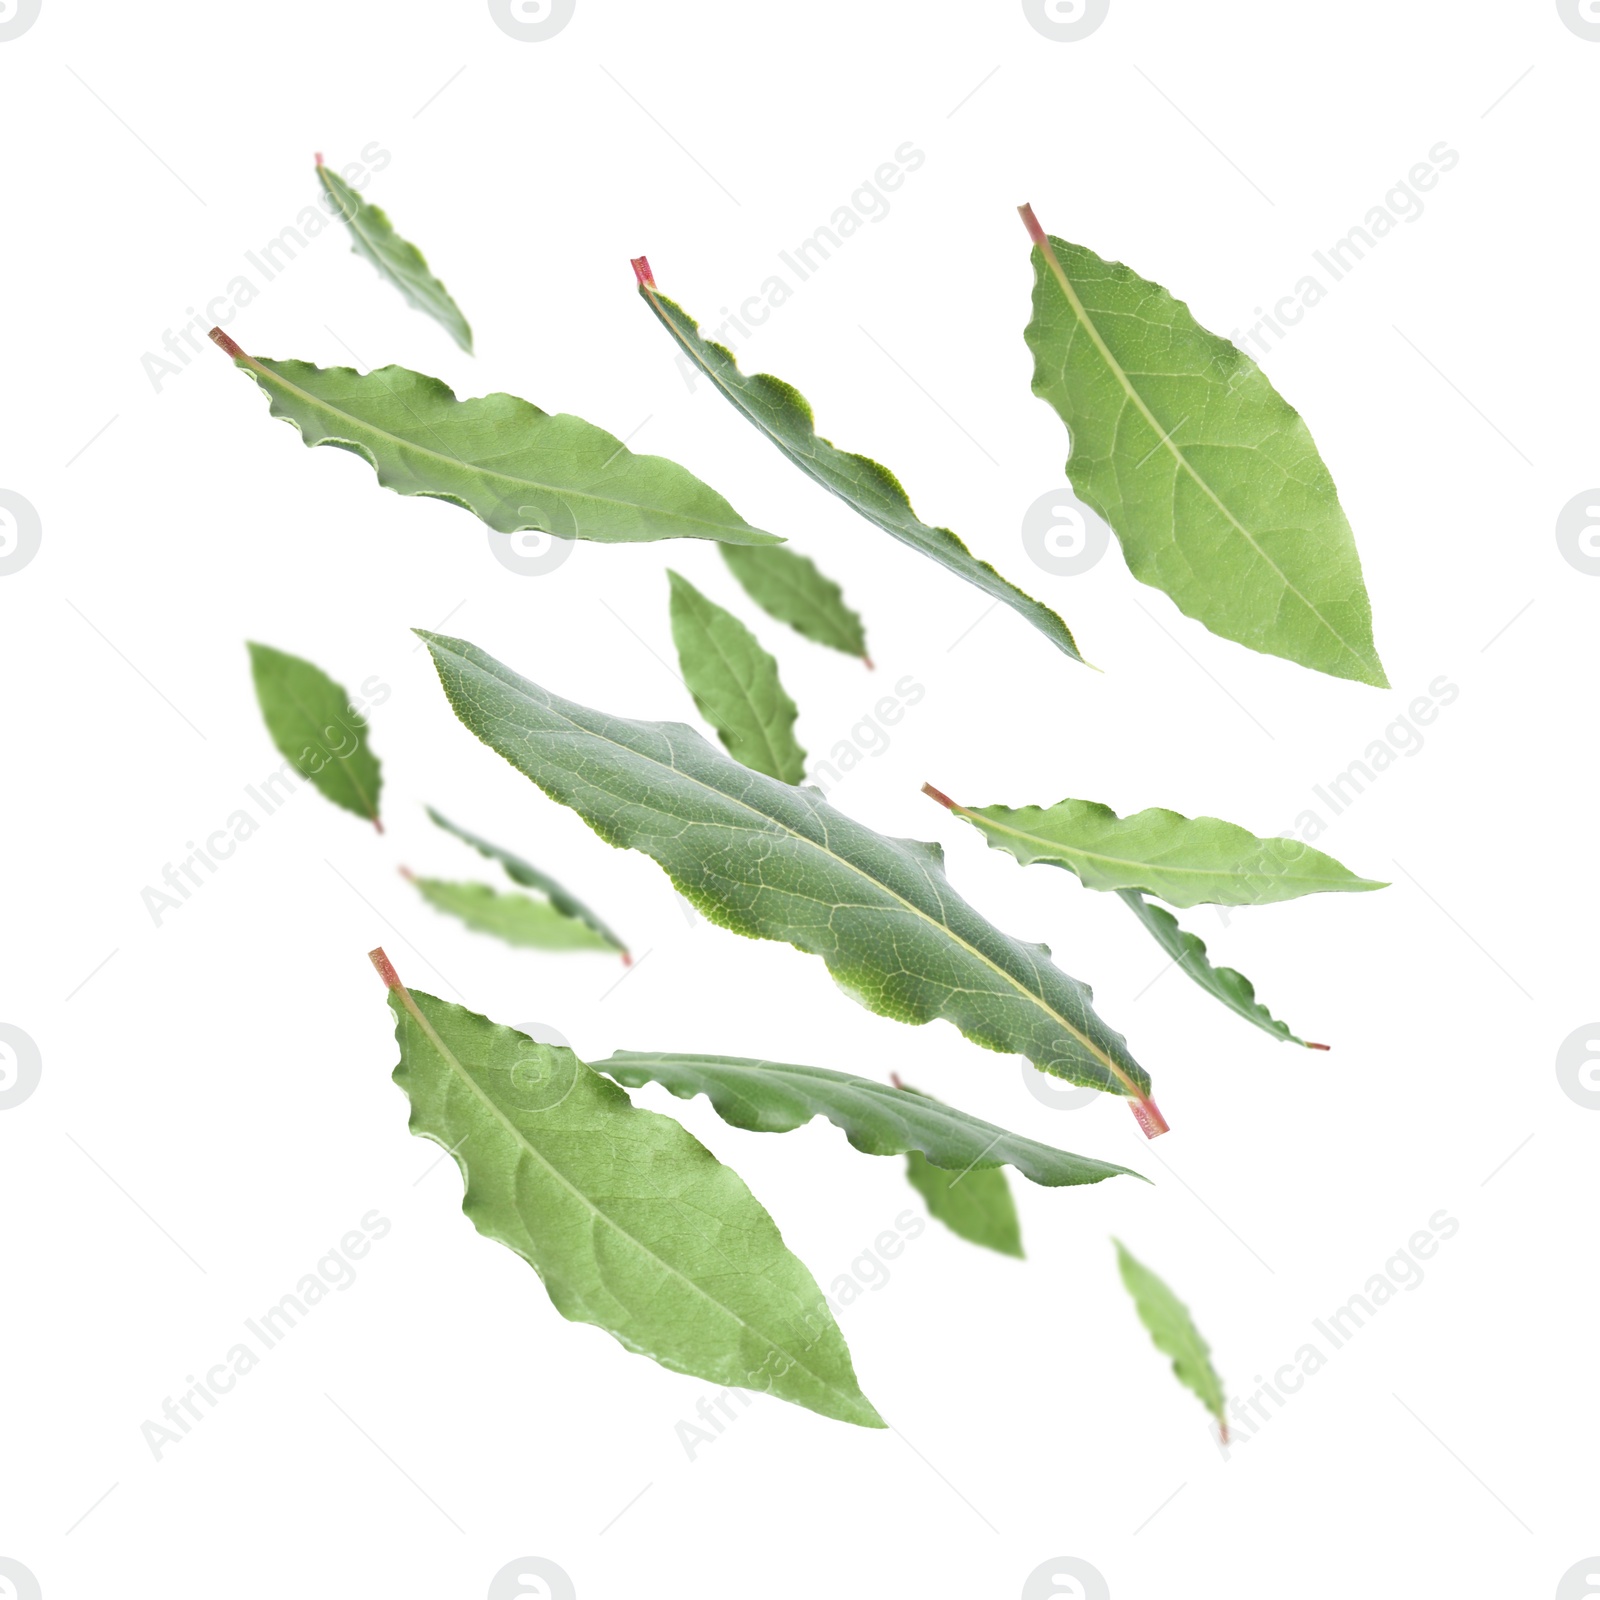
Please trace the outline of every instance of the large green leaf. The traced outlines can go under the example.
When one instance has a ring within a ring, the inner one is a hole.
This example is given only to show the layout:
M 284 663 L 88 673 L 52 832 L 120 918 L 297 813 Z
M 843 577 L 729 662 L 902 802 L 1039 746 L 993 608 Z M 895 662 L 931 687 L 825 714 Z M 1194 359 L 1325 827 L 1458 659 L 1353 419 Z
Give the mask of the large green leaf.
M 459 919 L 474 931 L 493 936 L 515 947 L 557 951 L 615 951 L 616 947 L 584 922 L 565 915 L 549 902 L 520 893 L 498 891 L 486 885 L 413 877 L 411 882 L 433 907 Z
M 798 710 L 779 680 L 776 663 L 739 619 L 711 601 L 681 575 L 669 569 L 671 627 L 683 675 L 697 706 L 735 760 L 788 784 L 798 783 L 804 775 L 805 754 L 792 733 Z
M 1161 1279 L 1135 1259 L 1120 1242 L 1115 1240 L 1120 1274 L 1140 1318 L 1158 1350 L 1172 1359 L 1174 1373 L 1198 1398 L 1219 1423 L 1222 1439 L 1226 1443 L 1228 1431 L 1222 1383 L 1211 1363 L 1209 1347 L 1200 1334 L 1187 1308 Z
M 1248 356 L 1198 323 L 1165 289 L 1079 246 L 1043 233 L 1028 207 L 1021 209 L 1035 243 L 1033 315 L 1024 335 L 1036 361 L 1032 390 L 1056 409 L 1072 436 L 1067 472 L 1077 495 L 1112 527 L 1134 577 L 1167 593 L 1180 609 L 1222 637 L 1336 676 L 1388 687 L 1372 638 L 1370 605 L 1352 532 L 1306 425 Z
M 556 881 L 520 857 L 493 844 L 451 822 L 432 807 L 426 807 L 427 815 L 436 825 L 460 839 L 488 859 L 498 862 L 515 883 L 541 892 L 558 912 L 585 924 L 606 944 L 627 956 L 627 945 L 599 916 Z
M 1210 817 L 1187 818 L 1174 811 L 1152 808 L 1122 818 L 1102 803 L 1065 799 L 1048 808 L 994 806 L 971 808 L 957 804 L 930 784 L 923 791 L 975 826 L 993 848 L 1009 853 L 1021 864 L 1043 863 L 1071 870 L 1090 888 L 1107 891 L 1135 888 L 1183 909 L 1203 902 L 1237 906 L 1275 903 L 1318 892 L 1374 890 L 1387 885 L 1357 877 L 1336 860 L 1300 841 L 1282 838 L 1263 839 L 1234 824 Z
M 741 1180 L 671 1118 L 634 1107 L 625 1093 L 562 1047 L 543 1044 L 457 1005 L 404 989 L 381 950 L 373 961 L 388 982 L 402 1060 L 393 1076 L 411 1102 L 410 1130 L 450 1151 L 465 1178 L 463 1209 L 479 1232 L 508 1246 L 535 1269 L 562 1316 L 604 1328 L 626 1347 L 674 1370 L 726 1386 L 765 1391 L 837 1419 L 875 1428 L 883 1422 L 859 1389 L 846 1345 L 812 1276 L 785 1245 L 774 1222 Z M 545 1358 L 539 1381 L 547 1383 L 560 1364 Z
M 815 433 L 810 405 L 794 387 L 768 374 L 743 375 L 728 349 L 702 338 L 697 325 L 680 306 L 658 292 L 647 261 L 642 257 L 633 262 L 642 296 L 688 357 L 711 379 L 716 388 L 800 469 L 880 529 L 932 559 L 994 598 L 1014 608 L 1073 660 L 1082 660 L 1069 629 L 1055 613 L 1014 586 L 987 563 L 978 560 L 952 531 L 926 525 L 916 517 L 904 489 L 892 473 L 870 458 L 842 451 Z
M 816 789 L 788 786 L 737 764 L 689 727 L 608 716 L 561 698 L 513 672 L 470 643 L 418 631 L 430 650 L 453 709 L 466 726 L 552 797 L 572 808 L 612 845 L 640 849 L 664 868 L 682 894 L 712 921 L 752 937 L 782 940 L 823 958 L 837 983 L 871 1010 L 911 1024 L 944 1018 L 981 1046 L 1025 1056 L 1045 1072 L 1131 1098 L 1149 1132 L 1165 1128 L 1148 1099 L 1149 1080 L 1118 1035 L 1094 1013 L 1089 989 L 1051 964 L 1045 947 L 1005 936 L 952 891 L 938 845 L 881 836 L 832 808 Z
M 747 1058 L 685 1054 L 621 1051 L 592 1065 L 629 1088 L 656 1081 L 682 1100 L 704 1093 L 721 1119 L 740 1129 L 771 1133 L 791 1132 L 820 1115 L 844 1132 L 853 1148 L 876 1157 L 915 1152 L 936 1168 L 959 1173 L 1011 1165 L 1036 1184 L 1052 1187 L 1094 1183 L 1116 1175 L 1141 1176 L 1127 1168 L 1065 1152 L 997 1127 L 921 1093 L 835 1070 Z
M 349 368 L 320 368 L 302 361 L 254 359 L 217 328 L 210 335 L 267 394 L 272 415 L 294 424 L 307 446 L 332 445 L 362 456 L 375 469 L 380 483 L 400 494 L 442 499 L 468 509 L 497 531 L 542 530 L 559 537 L 621 543 L 692 537 L 743 544 L 771 544 L 777 537 L 746 525 L 726 500 L 682 467 L 661 457 L 635 455 L 608 432 L 573 416 L 548 414 L 526 401 L 501 393 L 460 401 L 443 381 L 395 365 L 363 375 Z
M 1136 890 L 1120 890 L 1120 897 L 1189 978 L 1235 1013 L 1280 1040 L 1323 1050 L 1327 1045 L 1306 1044 L 1256 1000 L 1252 982 L 1234 969 L 1213 966 L 1208 958 L 1206 945 L 1199 937 L 1184 930 L 1170 912 L 1145 900 Z
M 441 282 L 432 274 L 420 250 L 396 233 L 383 209 L 364 201 L 344 179 L 324 164 L 319 153 L 316 164 L 318 178 L 335 203 L 352 236 L 354 252 L 367 258 L 384 278 L 399 288 L 409 304 L 428 314 L 449 331 L 463 351 L 472 352 L 472 333 L 467 321 Z
M 809 558 L 784 546 L 754 547 L 724 544 L 720 547 L 727 566 L 752 600 L 773 617 L 790 625 L 802 636 L 845 653 L 868 660 L 863 625 L 860 616 L 844 604 L 841 587 L 823 575 Z
M 372 821 L 381 833 L 379 810 L 381 783 L 380 764 L 369 747 L 367 722 L 353 707 L 348 692 L 310 661 L 251 641 L 248 646 L 255 689 L 265 723 L 276 747 L 304 778 L 335 804 Z
M 931 1215 L 964 1240 L 1020 1259 L 1024 1255 L 1015 1203 L 1003 1169 L 977 1169 L 957 1174 L 933 1166 L 920 1154 L 912 1151 L 907 1160 L 907 1180 L 922 1197 Z

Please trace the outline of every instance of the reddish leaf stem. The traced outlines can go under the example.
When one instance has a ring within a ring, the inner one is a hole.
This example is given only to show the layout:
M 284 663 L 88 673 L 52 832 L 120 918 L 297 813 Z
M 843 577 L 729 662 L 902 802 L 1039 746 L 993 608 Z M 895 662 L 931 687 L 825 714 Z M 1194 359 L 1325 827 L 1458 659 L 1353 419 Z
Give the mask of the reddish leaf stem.
M 402 994 L 406 994 L 406 990 L 395 969 L 381 946 L 369 951 L 369 959 L 390 990 Z
M 630 263 L 635 273 L 638 284 L 641 288 L 655 289 L 656 285 L 647 256 L 642 255 L 637 258 L 631 258 Z
M 249 360 L 248 356 L 236 342 L 219 327 L 213 327 L 209 332 L 209 338 L 234 360 Z
M 1043 250 L 1048 253 L 1050 249 L 1048 238 L 1029 203 L 1025 203 L 1017 208 L 1032 241 Z

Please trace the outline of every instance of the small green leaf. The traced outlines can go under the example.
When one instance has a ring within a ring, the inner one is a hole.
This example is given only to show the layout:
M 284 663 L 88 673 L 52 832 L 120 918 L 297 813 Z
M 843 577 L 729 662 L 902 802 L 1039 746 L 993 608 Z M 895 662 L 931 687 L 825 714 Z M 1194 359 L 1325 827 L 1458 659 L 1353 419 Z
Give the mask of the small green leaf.
M 512 946 L 555 951 L 581 950 L 614 952 L 616 947 L 585 923 L 565 915 L 549 902 L 514 892 L 501 892 L 483 884 L 446 881 L 428 878 L 411 879 L 424 898 L 437 909 L 458 918 L 472 930 L 491 935 Z
M 472 354 L 472 335 L 467 321 L 446 289 L 431 273 L 420 250 L 396 233 L 383 209 L 366 202 L 344 179 L 323 163 L 319 155 L 316 170 L 323 187 L 333 199 L 353 238 L 353 252 L 368 259 L 383 277 L 400 289 L 409 304 L 428 314 L 449 331 L 463 350 Z
M 1024 1254 L 1014 1199 L 1003 1170 L 978 1168 L 964 1173 L 953 1173 L 933 1166 L 920 1153 L 912 1152 L 907 1157 L 907 1179 L 923 1198 L 931 1215 L 960 1237 L 975 1244 L 1020 1259 Z
M 1069 629 L 1055 613 L 1004 579 L 990 564 L 978 560 L 952 531 L 924 524 L 916 517 L 904 488 L 887 468 L 866 457 L 844 452 L 815 432 L 810 404 L 794 387 L 768 374 L 744 375 L 727 349 L 701 337 L 697 323 L 679 306 L 658 292 L 644 257 L 633 262 L 642 297 L 689 358 L 711 379 L 715 387 L 796 466 L 883 531 L 935 561 L 1026 618 L 1073 660 L 1082 660 Z
M 742 544 L 773 544 L 778 539 L 745 523 L 722 497 L 682 467 L 662 457 L 635 455 L 610 433 L 571 415 L 550 415 L 524 400 L 502 393 L 462 401 L 440 380 L 394 365 L 364 375 L 349 368 L 322 368 L 301 361 L 254 359 L 219 329 L 211 337 L 268 396 L 270 414 L 294 424 L 308 447 L 331 445 L 364 457 L 384 486 L 402 495 L 443 499 L 472 512 L 497 531 L 539 530 L 564 538 L 627 543 L 689 536 Z
M 776 663 L 740 620 L 707 598 L 677 572 L 669 571 L 671 629 L 685 680 L 698 708 L 736 761 L 791 785 L 803 779 L 805 754 L 792 733 L 798 710 L 780 683 Z
M 1065 1152 L 1007 1131 L 918 1092 L 830 1069 L 737 1057 L 621 1051 L 593 1066 L 629 1088 L 654 1080 L 682 1100 L 704 1093 L 721 1119 L 740 1129 L 772 1133 L 793 1131 L 820 1115 L 844 1132 L 853 1148 L 876 1157 L 913 1152 L 954 1175 L 1011 1165 L 1036 1184 L 1053 1187 L 1095 1183 L 1116 1175 L 1141 1176 L 1127 1168 Z
M 1189 1313 L 1164 1282 L 1129 1254 L 1120 1241 L 1113 1240 L 1117 1250 L 1120 1274 L 1140 1317 L 1158 1350 L 1172 1359 L 1173 1369 L 1179 1381 L 1191 1390 L 1219 1423 L 1224 1442 L 1228 1435 L 1223 1386 L 1211 1363 L 1209 1347 L 1199 1333 Z
M 1154 1133 L 1165 1129 L 1149 1099 L 1149 1079 L 1120 1036 L 1094 1012 L 1088 987 L 1050 963 L 1047 949 L 1006 936 L 957 895 L 947 880 L 938 845 L 884 837 L 835 809 L 813 788 L 788 786 L 736 763 L 688 726 L 610 716 L 564 699 L 518 675 L 466 641 L 421 632 L 455 714 L 471 731 L 553 798 L 571 807 L 612 846 L 641 849 L 665 869 L 680 892 L 710 920 L 750 937 L 781 940 L 822 958 L 843 990 L 880 1015 L 916 1025 L 942 1017 L 983 1048 L 1025 1056 L 1043 1071 L 1128 1098 Z
M 410 1130 L 450 1151 L 466 1180 L 463 1210 L 479 1232 L 506 1245 L 535 1268 L 561 1316 L 603 1328 L 627 1348 L 673 1370 L 728 1387 L 761 1390 L 839 1420 L 874 1428 L 884 1424 L 859 1387 L 847 1348 L 821 1291 L 745 1184 L 673 1119 L 633 1106 L 624 1091 L 592 1070 L 567 1048 L 543 1044 L 457 1005 L 405 990 L 380 950 L 373 961 L 389 984 L 401 1058 L 393 1078 L 411 1100 Z M 560 1361 L 546 1358 L 527 1382 L 548 1384 Z
M 1330 476 L 1303 421 L 1249 357 L 1199 324 L 1183 303 L 1127 267 L 1044 232 L 1026 206 L 1022 215 L 1035 242 L 1033 316 L 1023 336 L 1036 361 L 1032 389 L 1058 413 L 1071 435 L 1067 473 L 1076 494 L 1115 531 L 1134 578 L 1167 593 L 1182 611 L 1222 637 L 1332 675 L 1388 687 L 1373 641 L 1370 605 L 1356 545 Z
M 1073 871 L 1088 888 L 1104 891 L 1138 889 L 1183 909 L 1203 902 L 1237 906 L 1275 903 L 1319 892 L 1375 890 L 1388 885 L 1356 876 L 1336 860 L 1300 841 L 1282 838 L 1263 839 L 1234 824 L 1210 817 L 1188 818 L 1174 811 L 1152 808 L 1121 818 L 1106 805 L 1069 798 L 1047 808 L 994 806 L 971 808 L 956 804 L 929 785 L 925 791 L 975 826 L 993 848 L 1010 853 L 1022 864 L 1045 863 Z
M 1118 890 L 1121 898 L 1184 972 L 1199 986 L 1249 1022 L 1282 1041 L 1324 1050 L 1326 1046 L 1308 1045 L 1256 1000 L 1251 981 L 1232 968 L 1212 966 L 1204 942 L 1197 936 L 1182 929 L 1171 913 L 1146 901 L 1136 890 Z
M 911 1151 L 907 1161 L 907 1179 L 923 1198 L 931 1214 L 958 1236 L 977 1245 L 1019 1258 L 1024 1255 L 1014 1200 L 1003 1170 L 987 1162 L 976 1162 L 959 1171 L 932 1164 L 919 1151 Z M 906 1095 L 938 1104 L 936 1098 L 894 1080 Z
M 868 659 L 864 629 L 859 615 L 844 605 L 841 587 L 823 575 L 809 558 L 784 546 L 754 547 L 724 544 L 720 547 L 727 566 L 752 600 L 775 619 L 787 623 L 803 636 L 849 655 Z
M 379 805 L 381 785 L 380 764 L 369 748 L 367 722 L 353 708 L 348 692 L 309 661 L 251 641 L 248 646 L 255 689 L 263 716 L 274 744 L 302 776 L 334 803 L 374 822 L 380 832 Z
M 498 862 L 514 882 L 542 893 L 556 910 L 587 925 L 610 947 L 626 955 L 627 947 L 623 940 L 589 908 L 557 882 L 520 857 L 488 842 L 451 822 L 430 806 L 426 813 L 436 825 L 460 839 L 487 858 Z

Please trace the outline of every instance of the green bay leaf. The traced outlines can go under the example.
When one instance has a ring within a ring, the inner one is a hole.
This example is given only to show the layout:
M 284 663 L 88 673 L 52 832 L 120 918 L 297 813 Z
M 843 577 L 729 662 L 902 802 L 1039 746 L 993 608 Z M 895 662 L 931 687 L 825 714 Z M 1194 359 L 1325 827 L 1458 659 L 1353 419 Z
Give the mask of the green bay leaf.
M 958 1174 L 933 1166 L 920 1153 L 912 1152 L 907 1159 L 907 1179 L 924 1200 L 931 1215 L 964 1240 L 1018 1259 L 1024 1256 L 1015 1202 L 1003 1170 L 979 1168 Z
M 317 156 L 316 174 L 350 231 L 354 252 L 368 260 L 386 280 L 399 289 L 409 304 L 434 318 L 449 332 L 463 350 L 472 354 L 472 333 L 466 319 L 441 282 L 432 274 L 419 248 L 396 233 L 384 210 L 363 200 L 356 190 Z
M 502 393 L 461 401 L 438 379 L 394 365 L 363 374 L 348 368 L 320 368 L 304 361 L 251 358 L 227 335 L 214 328 L 211 337 L 268 396 L 271 415 L 294 424 L 308 448 L 327 444 L 359 454 L 374 468 L 381 485 L 403 495 L 442 499 L 472 512 L 500 533 L 537 529 L 558 537 L 624 543 L 688 537 L 744 544 L 773 544 L 777 537 L 746 524 L 722 496 L 677 464 L 662 457 L 636 455 L 610 433 L 572 415 L 546 413 L 524 400 Z
M 466 843 L 486 858 L 498 862 L 513 882 L 541 893 L 557 911 L 586 925 L 608 946 L 626 955 L 627 945 L 597 914 L 555 880 L 519 856 L 487 841 L 450 821 L 432 807 L 426 807 L 427 815 L 437 826 Z
M 1233 968 L 1212 966 L 1205 943 L 1197 936 L 1183 929 L 1169 911 L 1151 904 L 1135 890 L 1120 890 L 1119 895 L 1166 952 L 1194 983 L 1246 1020 L 1279 1040 L 1317 1049 L 1328 1047 L 1307 1044 L 1256 1000 L 1252 982 Z
M 1158 1350 L 1172 1360 L 1174 1373 L 1182 1384 L 1189 1388 L 1219 1423 L 1224 1442 L 1228 1436 L 1224 1390 L 1210 1359 L 1210 1348 L 1200 1334 L 1188 1310 L 1159 1277 L 1134 1258 L 1119 1241 L 1115 1241 L 1120 1275 L 1140 1318 Z
M 593 1066 L 629 1088 L 656 1081 L 682 1100 L 704 1093 L 721 1119 L 740 1129 L 772 1133 L 791 1132 L 820 1115 L 844 1132 L 853 1148 L 878 1157 L 914 1152 L 935 1168 L 955 1174 L 1011 1165 L 1038 1185 L 1056 1187 L 1095 1183 L 1116 1175 L 1141 1176 L 1126 1168 L 1063 1151 L 1007 1131 L 921 1093 L 836 1070 L 743 1057 L 620 1051 Z
M 798 710 L 779 680 L 776 663 L 739 619 L 710 600 L 678 573 L 669 570 L 671 627 L 684 679 L 699 709 L 732 756 L 741 763 L 788 784 L 798 783 L 804 775 L 805 754 L 792 733 Z
M 1012 1194 L 1003 1169 L 978 1160 L 959 1170 L 931 1163 L 920 1151 L 911 1151 L 907 1157 L 907 1180 L 922 1197 L 931 1215 L 966 1241 L 1018 1258 L 1023 1256 L 1019 1222 Z M 894 1081 L 905 1095 L 938 1104 L 937 1098 Z
M 764 610 L 810 640 L 868 661 L 864 626 L 859 615 L 844 604 L 841 587 L 821 573 L 812 560 L 785 546 L 737 546 L 722 544 L 721 551 L 725 563 L 752 600 Z
M 1150 808 L 1121 818 L 1105 804 L 1066 798 L 1049 807 L 962 806 L 927 785 L 924 790 L 979 830 L 991 847 L 1009 853 L 1021 864 L 1043 863 L 1072 870 L 1088 888 L 1104 891 L 1138 889 L 1183 909 L 1203 902 L 1235 906 L 1272 904 L 1319 892 L 1366 891 L 1387 887 L 1381 882 L 1360 878 L 1331 857 L 1295 839 L 1257 837 L 1238 825 L 1210 817 L 1189 818 L 1168 809 Z
M 1332 675 L 1387 688 L 1373 640 L 1370 604 L 1354 539 L 1332 481 L 1304 422 L 1247 355 L 1200 325 L 1182 302 L 1125 266 L 1043 232 L 1026 206 L 1022 213 L 1035 242 L 1032 317 L 1024 336 L 1035 361 L 1032 389 L 1062 417 L 1072 440 L 1066 471 L 1076 494 L 1116 532 L 1132 575 L 1169 595 L 1181 611 L 1224 638 Z
M 1059 649 L 1075 660 L 1082 660 L 1070 631 L 1058 615 L 1002 577 L 990 564 L 978 560 L 952 531 L 927 525 L 916 517 L 904 488 L 889 470 L 867 457 L 842 451 L 815 432 L 810 404 L 793 386 L 769 374 L 744 375 L 727 349 L 703 338 L 696 323 L 683 309 L 658 291 L 644 257 L 634 262 L 641 295 L 684 352 L 723 395 L 797 467 L 888 535 L 925 555 L 1025 617 Z
M 710 920 L 751 937 L 781 940 L 822 958 L 839 986 L 877 1013 L 916 1025 L 942 1017 L 984 1048 L 1023 1055 L 1045 1072 L 1129 1098 L 1157 1132 L 1164 1126 L 1148 1100 L 1149 1080 L 1121 1037 L 1096 1015 L 1088 987 L 1051 964 L 1045 947 L 1016 940 L 999 931 L 953 891 L 937 845 L 884 837 L 836 810 L 814 788 L 789 786 L 740 765 L 683 724 L 638 721 L 601 713 L 553 695 L 466 642 L 421 631 L 455 714 L 470 730 L 553 798 L 571 807 L 610 844 L 642 850 L 666 870 L 679 891 Z
M 379 810 L 381 783 L 380 764 L 369 747 L 367 722 L 353 707 L 348 692 L 310 661 L 251 641 L 248 647 L 254 684 L 262 715 L 276 747 L 305 779 L 336 805 L 370 820 L 382 831 Z
M 744 1183 L 673 1119 L 633 1106 L 626 1094 L 563 1047 L 542 1044 L 460 1006 L 403 989 L 380 951 L 373 958 L 390 983 L 401 1060 L 393 1076 L 411 1102 L 410 1129 L 450 1151 L 466 1182 L 463 1209 L 479 1232 L 508 1246 L 535 1269 L 561 1316 L 601 1327 L 627 1348 L 678 1372 L 728 1387 L 764 1391 L 835 1419 L 873 1428 L 884 1424 L 859 1387 L 846 1345 L 817 1284 Z
M 617 947 L 585 923 L 563 913 L 550 902 L 519 893 L 498 891 L 487 885 L 417 877 L 411 880 L 425 900 L 437 909 L 462 921 L 473 931 L 491 935 L 512 946 L 553 951 L 615 951 Z

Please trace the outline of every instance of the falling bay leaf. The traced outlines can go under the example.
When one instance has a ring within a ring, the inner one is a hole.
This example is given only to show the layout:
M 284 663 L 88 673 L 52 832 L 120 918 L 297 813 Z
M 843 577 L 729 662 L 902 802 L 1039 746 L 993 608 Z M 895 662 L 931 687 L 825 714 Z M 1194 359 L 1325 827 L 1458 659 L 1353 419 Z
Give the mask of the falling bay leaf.
M 248 646 L 256 695 L 273 743 L 298 772 L 334 804 L 372 821 L 382 831 L 379 809 L 381 783 L 380 764 L 369 747 L 367 721 L 354 709 L 349 693 L 310 661 L 252 641 Z
M 535 1269 L 561 1316 L 603 1328 L 627 1348 L 669 1368 L 722 1386 L 767 1392 L 830 1417 L 870 1428 L 884 1425 L 858 1384 L 847 1348 L 820 1289 L 744 1182 L 671 1118 L 633 1106 L 625 1092 L 563 1047 L 541 1043 L 455 1004 L 405 989 L 382 951 L 373 951 L 374 964 L 388 983 L 401 1059 L 393 1077 L 411 1102 L 410 1131 L 447 1149 L 464 1176 L 463 1210 L 480 1233 L 507 1246 Z M 505 1381 L 547 1385 L 560 1362 L 551 1354 Z
M 472 354 L 472 333 L 466 319 L 441 282 L 432 274 L 419 248 L 396 233 L 384 210 L 366 201 L 343 177 L 324 164 L 319 154 L 316 165 L 317 175 L 350 231 L 354 252 L 369 260 L 382 277 L 399 289 L 409 304 L 434 318 L 449 332 L 463 350 Z
M 348 367 L 321 368 L 306 362 L 251 357 L 218 328 L 210 336 L 268 396 L 270 415 L 292 423 L 308 447 L 331 445 L 363 457 L 376 472 L 381 485 L 403 495 L 442 499 L 468 510 L 501 533 L 536 529 L 564 538 L 627 543 L 686 537 L 753 545 L 777 543 L 777 537 L 747 525 L 721 496 L 678 464 L 661 457 L 636 455 L 610 433 L 572 415 L 546 413 L 527 401 L 502 393 L 460 401 L 443 381 L 395 365 L 362 374 Z
M 788 784 L 798 783 L 804 775 L 805 754 L 792 733 L 798 710 L 779 680 L 776 663 L 739 619 L 710 600 L 678 573 L 669 570 L 671 627 L 684 679 L 697 705 L 731 755 L 741 763 Z
M 1355 543 L 1332 480 L 1302 419 L 1246 354 L 1202 326 L 1167 290 L 1079 245 L 1045 234 L 1028 207 L 1022 209 L 1034 247 L 1033 315 L 1024 336 L 1035 361 L 1032 391 L 1053 406 L 1070 433 L 1067 475 L 1077 496 L 1115 531 L 1133 577 L 1168 594 L 1180 610 L 1222 637 L 1332 675 L 1387 688 L 1373 640 L 1371 608 Z

